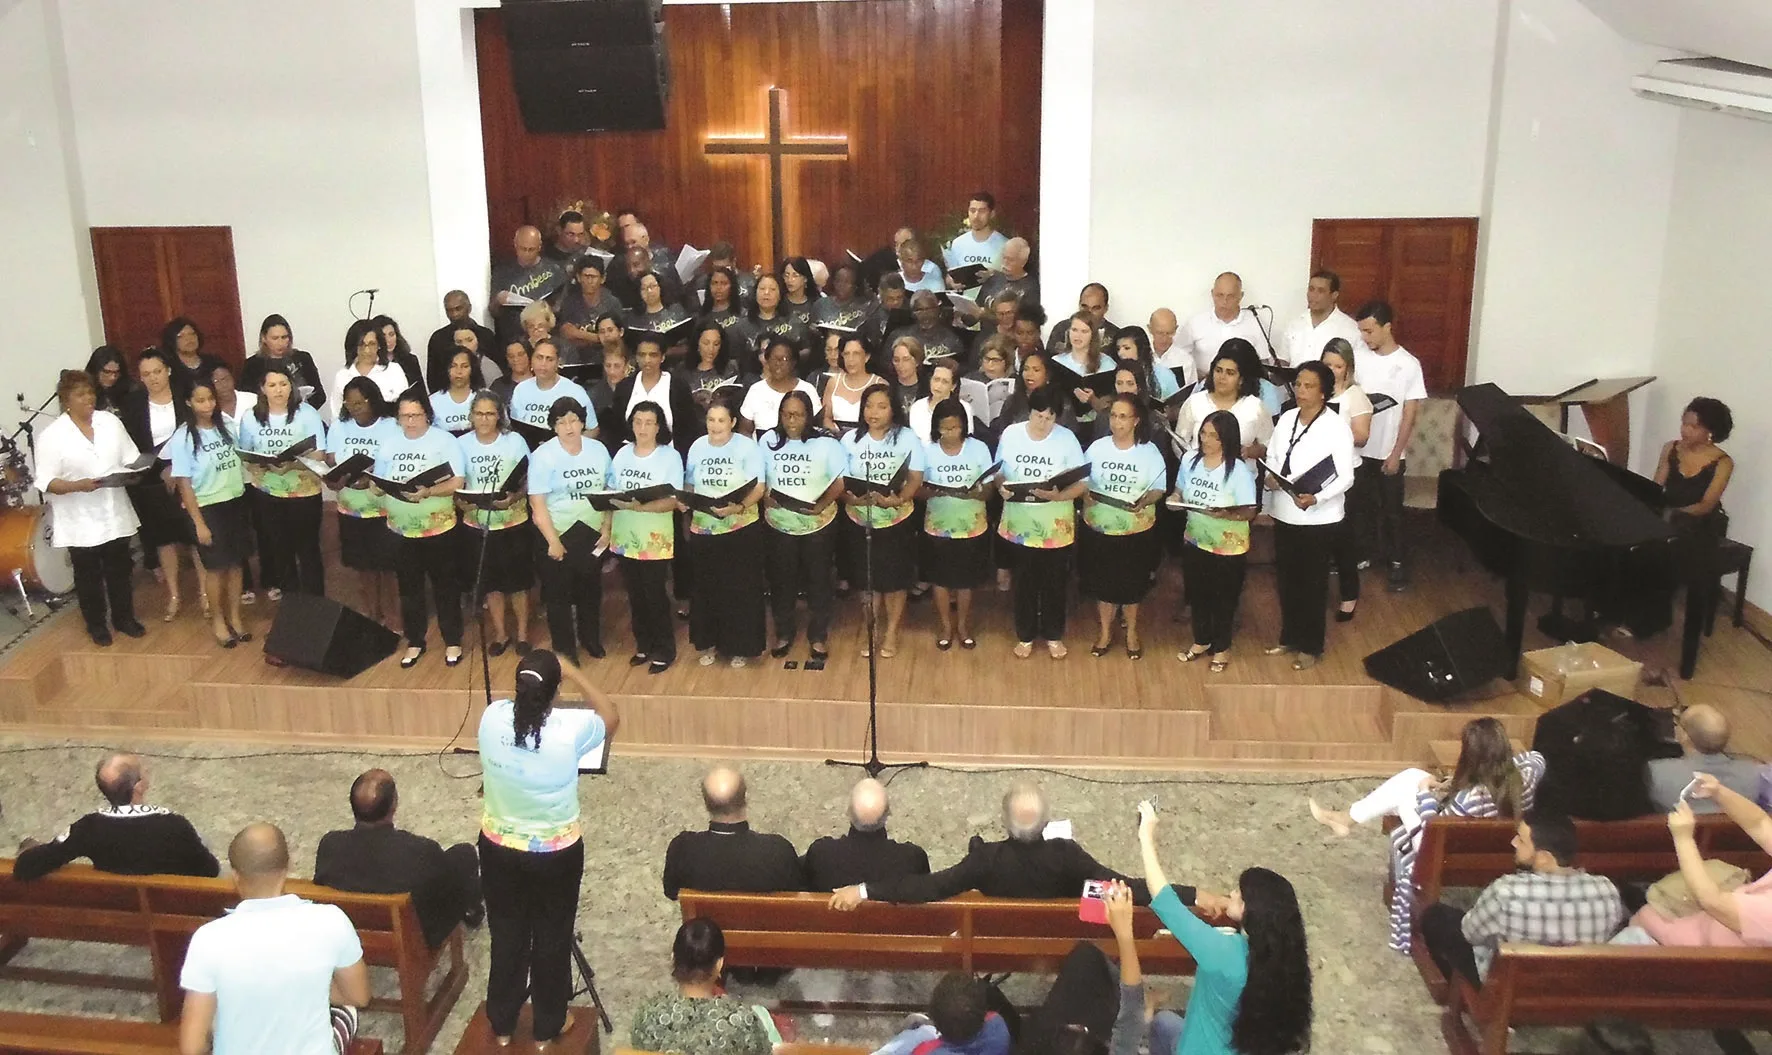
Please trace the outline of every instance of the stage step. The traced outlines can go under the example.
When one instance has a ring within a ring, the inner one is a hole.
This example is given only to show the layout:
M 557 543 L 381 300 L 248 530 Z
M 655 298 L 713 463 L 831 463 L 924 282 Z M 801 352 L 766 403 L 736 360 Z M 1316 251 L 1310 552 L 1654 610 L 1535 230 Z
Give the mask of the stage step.
M 1380 685 L 1315 685 L 1302 694 L 1296 685 L 1222 685 L 1208 685 L 1205 695 L 1210 715 L 1210 740 L 1279 743 L 1311 741 L 1321 744 L 1355 744 L 1388 745 L 1393 741 L 1392 722 L 1393 710 L 1388 690 Z
M 461 1040 L 455 1049 L 455 1055 L 527 1055 L 538 1050 L 531 1031 L 532 1008 L 526 1004 L 522 1009 L 512 1043 L 504 1048 L 496 1044 L 487 1018 L 485 1005 L 483 1001 L 466 1027 Z M 551 1055 L 597 1055 L 600 1045 L 599 1023 L 596 1009 L 574 1005 L 570 1010 L 571 1028 L 551 1042 L 547 1049 Z
M 1433 740 L 1429 745 L 1435 765 L 1447 771 L 1455 768 L 1461 753 L 1462 745 L 1461 740 Z M 1517 754 L 1526 749 L 1518 739 L 1510 738 L 1510 742 L 1513 752 Z

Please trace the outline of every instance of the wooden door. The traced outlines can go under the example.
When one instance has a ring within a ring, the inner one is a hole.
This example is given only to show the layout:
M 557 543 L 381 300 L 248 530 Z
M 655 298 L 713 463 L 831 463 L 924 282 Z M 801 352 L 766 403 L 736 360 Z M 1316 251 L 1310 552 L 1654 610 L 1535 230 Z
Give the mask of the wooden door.
M 205 351 L 224 360 L 239 372 L 246 353 L 230 227 L 215 227 L 127 227 L 93 228 L 91 232 L 106 341 L 123 350 L 132 364 L 141 349 L 156 344 L 165 322 L 180 315 L 190 317 L 205 334 Z
M 1312 226 L 1312 269 L 1327 268 L 1342 276 L 1341 307 L 1351 315 L 1373 298 L 1388 301 L 1396 313 L 1395 338 L 1421 361 L 1426 385 L 1432 395 L 1450 394 L 1465 385 L 1478 223 L 1476 218 L 1401 218 L 1397 219 L 1317 219 Z

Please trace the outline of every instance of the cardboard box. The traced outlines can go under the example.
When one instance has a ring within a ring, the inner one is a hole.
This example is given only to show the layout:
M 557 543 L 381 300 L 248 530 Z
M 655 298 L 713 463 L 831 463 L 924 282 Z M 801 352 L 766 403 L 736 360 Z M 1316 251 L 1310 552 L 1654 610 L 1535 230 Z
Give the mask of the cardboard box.
M 1518 691 L 1549 708 L 1555 707 L 1591 689 L 1601 689 L 1634 701 L 1643 665 L 1595 642 L 1571 642 L 1563 645 L 1523 653 L 1517 684 Z

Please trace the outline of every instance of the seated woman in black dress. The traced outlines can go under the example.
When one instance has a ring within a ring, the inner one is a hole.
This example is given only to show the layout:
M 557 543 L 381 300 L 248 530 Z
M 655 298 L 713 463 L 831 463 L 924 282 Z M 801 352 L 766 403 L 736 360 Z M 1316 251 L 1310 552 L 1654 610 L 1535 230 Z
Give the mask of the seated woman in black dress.
M 1726 531 L 1727 519 L 1720 502 L 1734 471 L 1733 459 L 1717 445 L 1728 439 L 1733 427 L 1732 413 L 1725 403 L 1710 397 L 1694 397 L 1682 414 L 1678 438 L 1663 445 L 1654 479 L 1663 488 L 1664 507 L 1673 526 L 1684 535 L 1706 535 L 1721 539 Z

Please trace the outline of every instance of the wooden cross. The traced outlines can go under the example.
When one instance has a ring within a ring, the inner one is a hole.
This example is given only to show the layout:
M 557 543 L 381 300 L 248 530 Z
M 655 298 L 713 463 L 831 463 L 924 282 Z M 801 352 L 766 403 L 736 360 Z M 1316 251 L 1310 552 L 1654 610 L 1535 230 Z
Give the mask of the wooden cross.
M 848 157 L 847 136 L 819 137 L 784 136 L 783 127 L 783 90 L 772 85 L 768 90 L 768 123 L 766 135 L 758 137 L 738 137 L 710 136 L 703 149 L 707 155 L 767 156 L 770 166 L 772 252 L 770 258 L 772 268 L 785 251 L 783 161 L 788 157 L 843 159 Z

